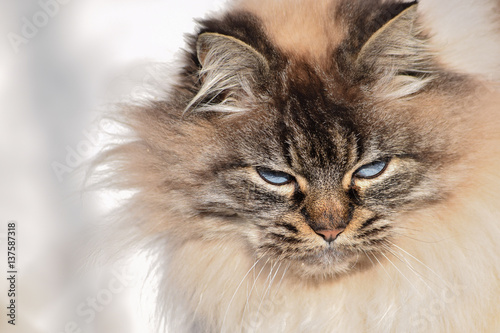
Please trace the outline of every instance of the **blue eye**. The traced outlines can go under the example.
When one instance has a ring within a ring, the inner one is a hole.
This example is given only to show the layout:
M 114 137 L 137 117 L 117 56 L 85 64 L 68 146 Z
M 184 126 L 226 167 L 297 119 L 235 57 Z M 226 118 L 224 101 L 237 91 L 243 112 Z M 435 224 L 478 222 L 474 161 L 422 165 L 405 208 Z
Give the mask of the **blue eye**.
M 280 186 L 283 185 L 290 183 L 294 178 L 290 175 L 286 173 L 279 171 L 277 171 L 262 167 L 257 167 L 256 170 L 262 179 L 271 184 Z
M 359 168 L 354 174 L 355 177 L 367 179 L 375 178 L 381 175 L 385 170 L 387 166 L 388 162 L 387 160 L 382 160 L 380 161 L 376 161 L 369 164 L 367 164 Z

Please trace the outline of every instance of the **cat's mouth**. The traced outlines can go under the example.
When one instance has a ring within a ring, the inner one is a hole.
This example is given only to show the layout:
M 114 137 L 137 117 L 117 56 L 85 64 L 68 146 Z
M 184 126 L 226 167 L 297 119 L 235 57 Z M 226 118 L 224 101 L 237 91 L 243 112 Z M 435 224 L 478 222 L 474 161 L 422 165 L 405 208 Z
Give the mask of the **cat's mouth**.
M 307 252 L 298 260 L 309 262 L 312 264 L 324 262 L 325 263 L 334 265 L 343 262 L 352 258 L 358 256 L 359 252 L 348 249 L 331 244 L 327 244 L 327 245 L 316 250 Z
M 335 235 L 335 238 L 322 237 L 321 233 L 304 230 L 292 229 L 291 227 L 286 230 L 260 230 L 261 236 L 253 239 L 258 241 L 257 246 L 259 254 L 268 258 L 273 262 L 284 262 L 301 276 L 313 276 L 334 277 L 374 266 L 380 253 L 385 251 L 390 245 L 390 233 L 386 223 L 380 220 L 371 218 L 369 223 L 361 223 L 359 228 L 344 229 Z
M 360 269 L 362 267 L 366 267 L 367 262 L 363 253 L 352 251 L 340 251 L 331 246 L 316 253 L 305 254 L 301 257 L 293 261 L 296 263 L 291 265 L 294 266 L 296 272 L 303 276 L 309 277 L 334 278 L 344 274 L 348 274 Z
M 290 267 L 290 271 L 299 276 L 309 278 L 335 278 L 341 275 L 352 273 L 370 266 L 371 262 L 368 256 L 365 252 L 333 243 L 328 243 L 322 246 L 309 247 L 305 246 L 301 249 L 297 248 L 284 252 L 280 251 L 273 253 L 274 251 L 268 252 L 266 256 L 273 260 L 283 261 L 286 265 Z

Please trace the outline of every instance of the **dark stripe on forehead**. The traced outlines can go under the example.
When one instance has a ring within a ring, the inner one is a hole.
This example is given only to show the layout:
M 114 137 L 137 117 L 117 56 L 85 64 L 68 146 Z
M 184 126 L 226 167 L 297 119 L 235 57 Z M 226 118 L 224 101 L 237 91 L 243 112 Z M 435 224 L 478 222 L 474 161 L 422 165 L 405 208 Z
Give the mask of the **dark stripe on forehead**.
M 300 101 L 294 100 L 283 109 L 283 115 L 287 129 L 281 132 L 286 132 L 286 141 L 283 145 L 287 155 L 295 157 L 296 161 L 291 161 L 290 165 L 307 169 L 312 167 L 323 168 L 330 168 L 345 167 L 350 164 L 354 164 L 360 154 L 361 149 L 358 145 L 357 132 L 353 123 L 349 118 L 348 110 L 337 106 L 325 106 L 325 102 L 314 107 L 313 101 Z
M 276 124 L 279 133 L 278 135 L 278 139 L 281 144 L 282 154 L 288 166 L 289 167 L 293 169 L 293 162 L 292 153 L 291 148 L 292 150 L 291 144 L 289 130 L 281 120 Z
M 353 150 L 353 159 L 349 162 L 354 165 L 355 164 L 360 160 L 364 153 L 364 149 L 362 137 L 356 132 L 351 133 L 350 138 L 349 136 L 351 150 L 352 148 Z

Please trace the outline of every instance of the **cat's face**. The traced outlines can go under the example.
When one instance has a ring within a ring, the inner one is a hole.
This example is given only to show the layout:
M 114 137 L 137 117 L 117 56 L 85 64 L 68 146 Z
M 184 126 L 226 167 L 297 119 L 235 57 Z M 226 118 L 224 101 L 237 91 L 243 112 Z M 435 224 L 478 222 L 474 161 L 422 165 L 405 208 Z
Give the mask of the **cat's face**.
M 427 205 L 442 198 L 441 186 L 436 170 L 440 162 L 433 159 L 434 147 L 423 144 L 427 141 L 408 121 L 394 116 L 390 121 L 383 119 L 388 110 L 377 110 L 377 106 L 357 105 L 350 108 L 340 106 L 320 93 L 297 97 L 293 91 L 288 91 L 285 102 L 264 104 L 248 112 L 217 120 L 215 130 L 218 145 L 225 147 L 211 157 L 204 179 L 204 190 L 199 192 L 195 209 L 208 216 L 220 216 L 233 224 L 236 237 L 243 237 L 255 254 L 292 262 L 303 273 L 316 275 L 342 273 L 373 258 L 373 254 L 386 249 L 403 226 L 398 219 L 402 213 Z
M 289 263 L 299 274 L 313 276 L 333 276 L 367 265 L 390 247 L 403 231 L 404 214 L 443 200 L 449 191 L 453 178 L 448 168 L 455 158 L 451 129 L 455 126 L 448 116 L 454 112 L 453 92 L 461 84 L 459 77 L 440 71 L 425 52 L 423 37 L 413 30 L 416 6 L 396 4 L 391 11 L 382 13 L 383 23 L 355 21 L 363 26 L 349 29 L 354 35 L 324 46 L 329 60 L 312 60 L 302 55 L 293 55 L 273 45 L 253 16 L 243 14 L 205 22 L 195 41 L 173 106 L 160 105 L 148 111 L 154 113 L 155 120 L 165 124 L 155 137 L 145 128 L 143 136 L 157 139 L 150 147 L 158 146 L 158 140 L 166 140 L 163 156 L 172 156 L 165 166 L 161 163 L 157 169 L 170 168 L 169 176 L 162 176 L 162 182 L 181 195 L 182 204 L 192 219 L 175 228 L 181 235 L 183 229 L 194 238 L 215 240 L 231 238 L 243 242 L 255 259 L 262 257 Z M 188 104 L 183 116 L 165 120 L 164 109 L 176 113 Z M 372 31 L 358 31 L 368 25 Z

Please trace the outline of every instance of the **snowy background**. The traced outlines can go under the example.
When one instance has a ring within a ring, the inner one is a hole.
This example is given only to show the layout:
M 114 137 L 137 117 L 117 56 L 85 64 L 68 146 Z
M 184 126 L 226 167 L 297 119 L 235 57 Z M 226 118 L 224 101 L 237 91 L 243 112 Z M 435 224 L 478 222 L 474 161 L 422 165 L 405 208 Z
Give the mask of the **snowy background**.
M 82 201 L 74 175 L 89 157 L 101 148 L 102 139 L 95 135 L 95 128 L 101 126 L 99 119 L 103 101 L 113 94 L 117 99 L 135 92 L 127 87 L 117 87 L 124 79 L 141 80 L 133 70 L 138 64 L 170 62 L 177 51 L 184 45 L 183 34 L 193 31 L 195 18 L 221 8 L 225 2 L 220 0 L 39 0 L 0 1 L 0 268 L 0 328 L 1 332 L 51 333 L 74 332 L 150 332 L 147 317 L 137 299 L 148 299 L 139 277 L 144 261 L 140 257 L 132 268 L 125 266 L 110 267 L 106 272 L 92 271 L 80 266 L 80 248 L 87 237 L 76 237 L 92 220 L 92 213 L 82 209 Z M 7 324 L 8 285 L 5 277 L 7 270 L 6 232 L 9 221 L 17 223 L 17 247 L 16 326 Z

